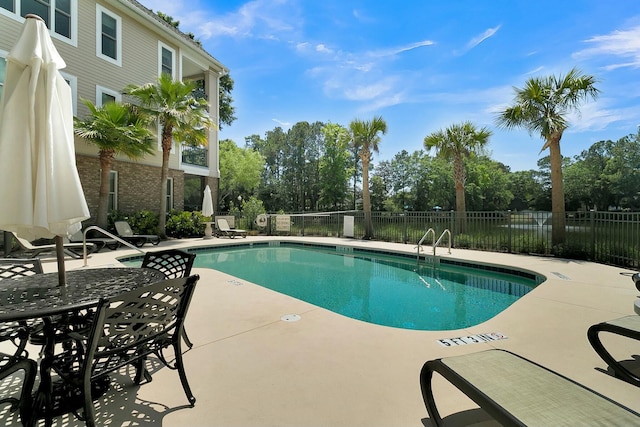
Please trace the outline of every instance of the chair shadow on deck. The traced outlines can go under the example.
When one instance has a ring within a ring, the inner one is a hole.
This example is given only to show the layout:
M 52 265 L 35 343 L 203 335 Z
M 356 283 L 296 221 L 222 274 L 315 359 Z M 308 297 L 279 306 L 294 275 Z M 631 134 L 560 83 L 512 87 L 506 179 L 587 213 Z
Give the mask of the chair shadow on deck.
M 631 359 L 629 359 L 618 361 L 619 364 L 625 369 L 639 377 L 640 377 L 640 355 L 631 355 Z M 620 378 L 616 375 L 614 370 L 608 365 L 606 369 L 598 367 L 595 368 L 595 370 L 619 379 L 625 381 L 625 378 Z
M 140 388 L 146 384 L 144 383 L 137 385 L 133 382 L 134 368 L 130 367 L 124 367 L 110 375 L 111 379 L 109 390 L 94 402 L 96 413 L 95 421 L 97 425 L 118 427 L 122 426 L 135 427 L 163 425 L 163 418 L 176 411 L 191 409 L 190 405 L 186 404 L 170 407 L 162 403 L 138 398 Z M 22 427 L 18 412 L 9 412 L 9 405 L 2 405 L 0 409 L 0 425 L 8 427 Z M 68 413 L 54 418 L 53 425 L 58 427 L 85 427 L 85 422 L 79 419 L 72 413 Z M 16 376 L 15 381 L 7 381 L 0 384 L 0 394 L 14 394 L 19 393 L 21 386 L 21 376 Z M 146 367 L 149 373 L 153 374 L 165 366 L 154 356 L 150 356 L 147 360 Z M 179 382 L 175 382 L 175 386 L 179 387 Z M 153 383 L 146 387 L 154 387 Z M 161 387 L 158 383 L 157 387 Z

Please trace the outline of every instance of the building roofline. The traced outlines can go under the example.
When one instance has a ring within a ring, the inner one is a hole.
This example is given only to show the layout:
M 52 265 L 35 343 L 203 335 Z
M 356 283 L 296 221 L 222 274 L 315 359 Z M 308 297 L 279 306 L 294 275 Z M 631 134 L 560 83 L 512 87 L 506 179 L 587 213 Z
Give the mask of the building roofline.
M 200 45 L 181 31 L 168 23 L 161 18 L 154 12 L 140 3 L 136 0 L 119 0 L 117 1 L 147 22 L 156 27 L 164 31 L 167 35 L 178 43 L 189 48 L 195 52 L 205 56 L 220 69 L 220 74 L 226 74 L 230 72 L 226 67 L 212 55 L 208 52 Z

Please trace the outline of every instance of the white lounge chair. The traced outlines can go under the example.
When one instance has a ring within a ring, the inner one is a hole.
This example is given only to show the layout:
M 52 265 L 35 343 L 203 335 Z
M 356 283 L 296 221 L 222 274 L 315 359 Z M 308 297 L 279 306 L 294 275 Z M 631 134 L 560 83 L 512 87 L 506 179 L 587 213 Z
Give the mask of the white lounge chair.
M 21 248 L 22 253 L 27 257 L 34 258 L 46 253 L 56 253 L 56 244 L 34 245 L 26 239 L 18 237 L 15 233 L 12 233 Z M 79 259 L 83 258 L 83 243 L 64 243 L 64 252 L 71 257 Z M 93 253 L 97 248 L 94 243 L 87 243 L 87 254 Z
M 128 222 L 124 221 L 117 221 L 114 223 L 118 236 L 122 239 L 133 244 L 137 247 L 141 247 L 146 243 L 150 243 L 157 246 L 160 242 L 160 236 L 156 235 L 146 235 L 134 234 Z
M 232 239 L 237 236 L 241 236 L 246 239 L 246 230 L 240 229 L 231 228 L 229 225 L 227 220 L 223 218 L 218 218 L 216 221 L 218 232 L 219 235 L 224 234 Z

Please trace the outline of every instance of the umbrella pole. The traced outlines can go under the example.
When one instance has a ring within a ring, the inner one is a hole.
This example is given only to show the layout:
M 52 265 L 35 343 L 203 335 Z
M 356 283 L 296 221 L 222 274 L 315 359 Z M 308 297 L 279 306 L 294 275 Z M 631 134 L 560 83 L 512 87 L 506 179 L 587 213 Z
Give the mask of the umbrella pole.
M 8 257 L 11 252 L 12 244 L 12 235 L 10 232 L 4 231 L 4 236 L 3 234 L 4 240 L 4 253 L 5 257 Z
M 62 236 L 55 236 L 56 252 L 58 271 L 58 285 L 62 286 L 66 285 L 66 276 L 65 265 L 64 256 L 65 258 L 64 251 L 64 244 Z

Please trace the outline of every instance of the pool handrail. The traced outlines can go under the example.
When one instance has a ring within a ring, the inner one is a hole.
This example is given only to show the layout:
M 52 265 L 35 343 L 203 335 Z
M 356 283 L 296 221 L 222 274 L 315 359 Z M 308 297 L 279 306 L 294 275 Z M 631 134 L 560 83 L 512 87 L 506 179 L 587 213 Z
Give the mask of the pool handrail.
M 451 239 L 452 241 L 451 233 L 449 229 L 445 229 L 433 246 L 433 254 L 435 258 L 436 252 L 436 248 L 440 243 L 446 234 L 447 236 L 448 234 L 448 254 L 451 254 Z
M 419 261 L 419 258 L 421 246 L 424 241 L 430 233 L 433 234 L 432 244 L 435 248 L 435 231 L 433 228 L 429 228 L 425 233 L 421 239 L 419 241 L 417 245 L 417 261 Z
M 86 238 L 87 232 L 91 230 L 95 230 L 103 234 L 132 249 L 136 250 L 141 253 L 146 253 L 146 252 L 117 236 L 95 225 L 93 225 L 86 228 L 83 232 L 83 249 L 84 267 L 88 266 L 87 265 L 87 259 Z
M 419 261 L 420 251 L 423 243 L 430 233 L 433 235 L 432 243 L 433 251 L 433 256 L 436 257 L 436 249 L 437 247 L 445 236 L 446 234 L 449 237 L 448 242 L 448 253 L 451 254 L 451 239 L 452 241 L 451 233 L 449 229 L 445 229 L 437 240 L 437 242 L 435 238 L 435 231 L 433 228 L 429 228 L 420 240 L 417 245 L 417 261 Z

